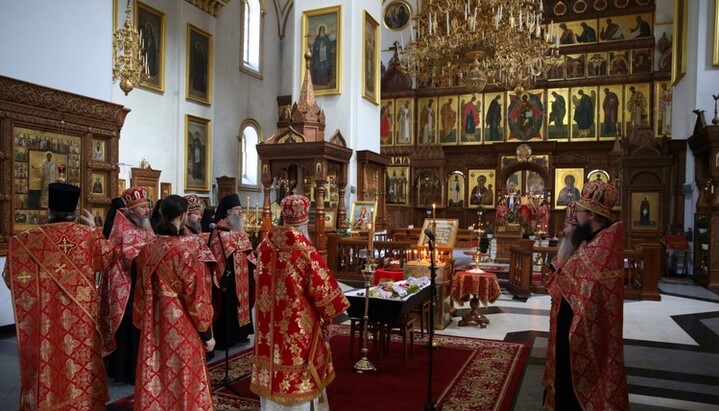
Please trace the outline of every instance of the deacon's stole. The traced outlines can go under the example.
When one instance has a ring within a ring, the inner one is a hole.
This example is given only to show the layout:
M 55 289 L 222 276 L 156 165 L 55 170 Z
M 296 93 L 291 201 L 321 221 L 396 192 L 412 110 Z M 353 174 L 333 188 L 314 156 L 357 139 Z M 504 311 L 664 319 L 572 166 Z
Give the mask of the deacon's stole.
M 214 257 L 205 244 L 196 236 L 156 236 L 138 255 L 136 261 L 138 273 L 133 306 L 133 324 L 141 330 L 135 396 L 136 409 L 187 410 L 212 410 L 211 389 L 206 366 L 204 344 L 199 334 L 210 327 L 212 318 L 210 265 L 214 263 Z
M 100 230 L 68 222 L 47 225 L 31 229 L 15 236 L 10 239 L 4 277 L 12 292 L 18 343 L 21 380 L 20 410 L 49 409 L 103 409 L 108 397 L 105 373 L 101 348 L 103 344 L 99 322 L 99 297 L 96 287 L 95 273 L 108 271 L 118 258 L 118 252 L 112 244 L 103 238 Z
M 562 299 L 566 300 L 572 308 L 573 317 L 569 333 L 572 380 L 578 400 L 585 409 L 604 410 L 628 410 L 628 395 L 623 356 L 623 310 L 624 282 L 623 259 L 624 252 L 623 223 L 619 221 L 598 233 L 592 241 L 582 245 L 550 279 L 546 287 L 552 298 L 549 344 L 543 384 L 548 387 L 547 406 L 554 410 L 556 367 L 556 341 L 557 319 Z
M 140 251 L 154 236 L 152 229 L 139 227 L 127 218 L 122 211 L 118 211 L 115 217 L 112 230 L 109 239 L 120 249 L 120 259 L 110 271 L 106 281 L 101 282 L 100 291 L 106 304 L 101 305 L 102 331 L 106 344 L 104 348 L 107 355 L 116 349 L 114 335 L 119 327 L 126 309 L 131 289 L 132 278 L 131 267 L 133 261 Z
M 250 323 L 251 300 L 254 296 L 250 295 L 249 280 L 249 268 L 248 263 L 257 264 L 256 258 L 252 250 L 252 244 L 247 234 L 243 231 L 234 230 L 228 231 L 216 229 L 211 233 L 209 245 L 217 261 L 217 264 L 214 275 L 214 283 L 219 288 L 224 274 L 227 267 L 227 262 L 230 256 L 233 256 L 233 265 L 235 277 L 235 282 L 236 294 L 238 298 L 238 322 L 240 327 Z M 225 228 L 229 228 L 224 220 L 220 220 L 218 226 Z
M 325 340 L 321 325 L 329 322 L 348 308 L 349 303 L 321 255 L 303 235 L 289 227 L 273 227 L 258 248 L 259 265 L 256 271 L 255 339 L 251 384 L 250 389 L 257 394 L 283 404 L 293 404 L 305 402 L 317 397 L 335 376 L 329 343 Z

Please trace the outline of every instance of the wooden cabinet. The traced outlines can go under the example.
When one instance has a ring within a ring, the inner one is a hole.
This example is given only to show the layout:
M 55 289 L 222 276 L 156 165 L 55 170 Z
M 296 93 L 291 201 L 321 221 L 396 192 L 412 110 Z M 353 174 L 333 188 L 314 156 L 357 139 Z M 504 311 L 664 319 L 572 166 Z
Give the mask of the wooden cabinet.
M 136 187 L 141 187 L 145 189 L 150 197 L 151 202 L 153 205 L 156 200 L 160 198 L 159 182 L 161 170 L 154 170 L 149 167 L 145 168 L 131 168 L 131 186 Z
M 234 177 L 222 176 L 216 178 L 217 182 L 217 204 L 226 196 L 237 192 L 237 179 Z M 246 207 L 250 207 L 247 204 Z

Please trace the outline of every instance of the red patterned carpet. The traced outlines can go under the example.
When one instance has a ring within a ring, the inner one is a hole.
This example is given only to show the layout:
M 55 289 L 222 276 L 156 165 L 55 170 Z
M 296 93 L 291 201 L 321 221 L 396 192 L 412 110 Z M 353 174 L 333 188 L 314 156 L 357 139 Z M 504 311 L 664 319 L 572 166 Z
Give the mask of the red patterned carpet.
M 437 336 L 441 341 L 441 348 L 433 350 L 433 370 L 432 399 L 437 405 L 436 410 L 511 410 L 530 350 L 528 345 L 462 337 Z M 389 354 L 377 359 L 371 344 L 369 359 L 378 370 L 371 373 L 359 374 L 355 372 L 354 365 L 360 357 L 356 343 L 354 356 L 350 358 L 349 349 L 348 326 L 335 326 L 331 343 L 337 378 L 328 388 L 328 400 L 333 411 L 348 411 L 374 409 L 381 410 L 422 410 L 428 399 L 428 351 L 426 347 L 427 337 L 415 341 L 415 356 L 404 363 L 401 342 L 393 339 Z M 259 408 L 259 400 L 249 389 L 249 375 L 253 351 L 249 350 L 233 355 L 230 359 L 230 376 L 245 376 L 233 385 L 239 395 L 222 386 L 221 382 L 224 375 L 224 361 L 215 361 L 209 368 L 213 384 L 217 410 L 254 410 Z M 127 397 L 113 403 L 109 409 L 132 408 L 132 397 Z

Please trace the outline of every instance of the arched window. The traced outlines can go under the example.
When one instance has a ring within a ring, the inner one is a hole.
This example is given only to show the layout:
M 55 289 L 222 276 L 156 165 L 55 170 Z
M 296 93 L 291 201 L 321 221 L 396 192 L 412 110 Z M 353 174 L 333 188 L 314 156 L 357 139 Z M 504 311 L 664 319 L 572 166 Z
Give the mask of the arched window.
M 240 141 L 239 166 L 240 184 L 240 188 L 246 190 L 259 190 L 259 161 L 256 149 L 256 145 L 262 141 L 262 135 L 260 126 L 255 120 L 249 119 L 244 121 L 240 127 L 240 132 L 238 137 Z
M 262 23 L 264 15 L 261 4 L 261 0 L 243 0 L 241 8 L 242 35 L 241 42 L 241 59 L 240 70 L 262 79 L 262 35 Z

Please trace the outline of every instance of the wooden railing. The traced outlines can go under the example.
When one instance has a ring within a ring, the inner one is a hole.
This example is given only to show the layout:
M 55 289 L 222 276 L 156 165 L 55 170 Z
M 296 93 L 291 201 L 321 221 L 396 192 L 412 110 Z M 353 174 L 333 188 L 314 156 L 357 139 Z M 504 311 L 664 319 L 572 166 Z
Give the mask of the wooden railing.
M 533 246 L 532 241 L 519 241 L 510 248 L 509 283 L 507 287 L 508 291 L 518 298 L 529 298 L 532 293 L 546 293 L 545 286 L 547 280 L 548 272 L 545 262 L 551 259 L 558 252 L 558 247 L 545 247 Z M 658 288 L 661 250 L 658 244 L 643 243 L 637 249 L 624 249 L 624 295 L 626 299 L 657 300 L 661 299 Z
M 329 267 L 335 275 L 338 280 L 363 281 L 362 273 L 363 265 L 365 256 L 360 254 L 360 250 L 366 250 L 368 246 L 368 240 L 364 238 L 342 237 L 335 234 L 328 234 L 327 261 Z M 412 252 L 416 250 L 416 242 L 408 241 L 393 241 L 383 240 L 373 242 L 374 254 L 375 258 L 387 258 L 398 259 L 403 265 L 407 260 L 412 258 Z

